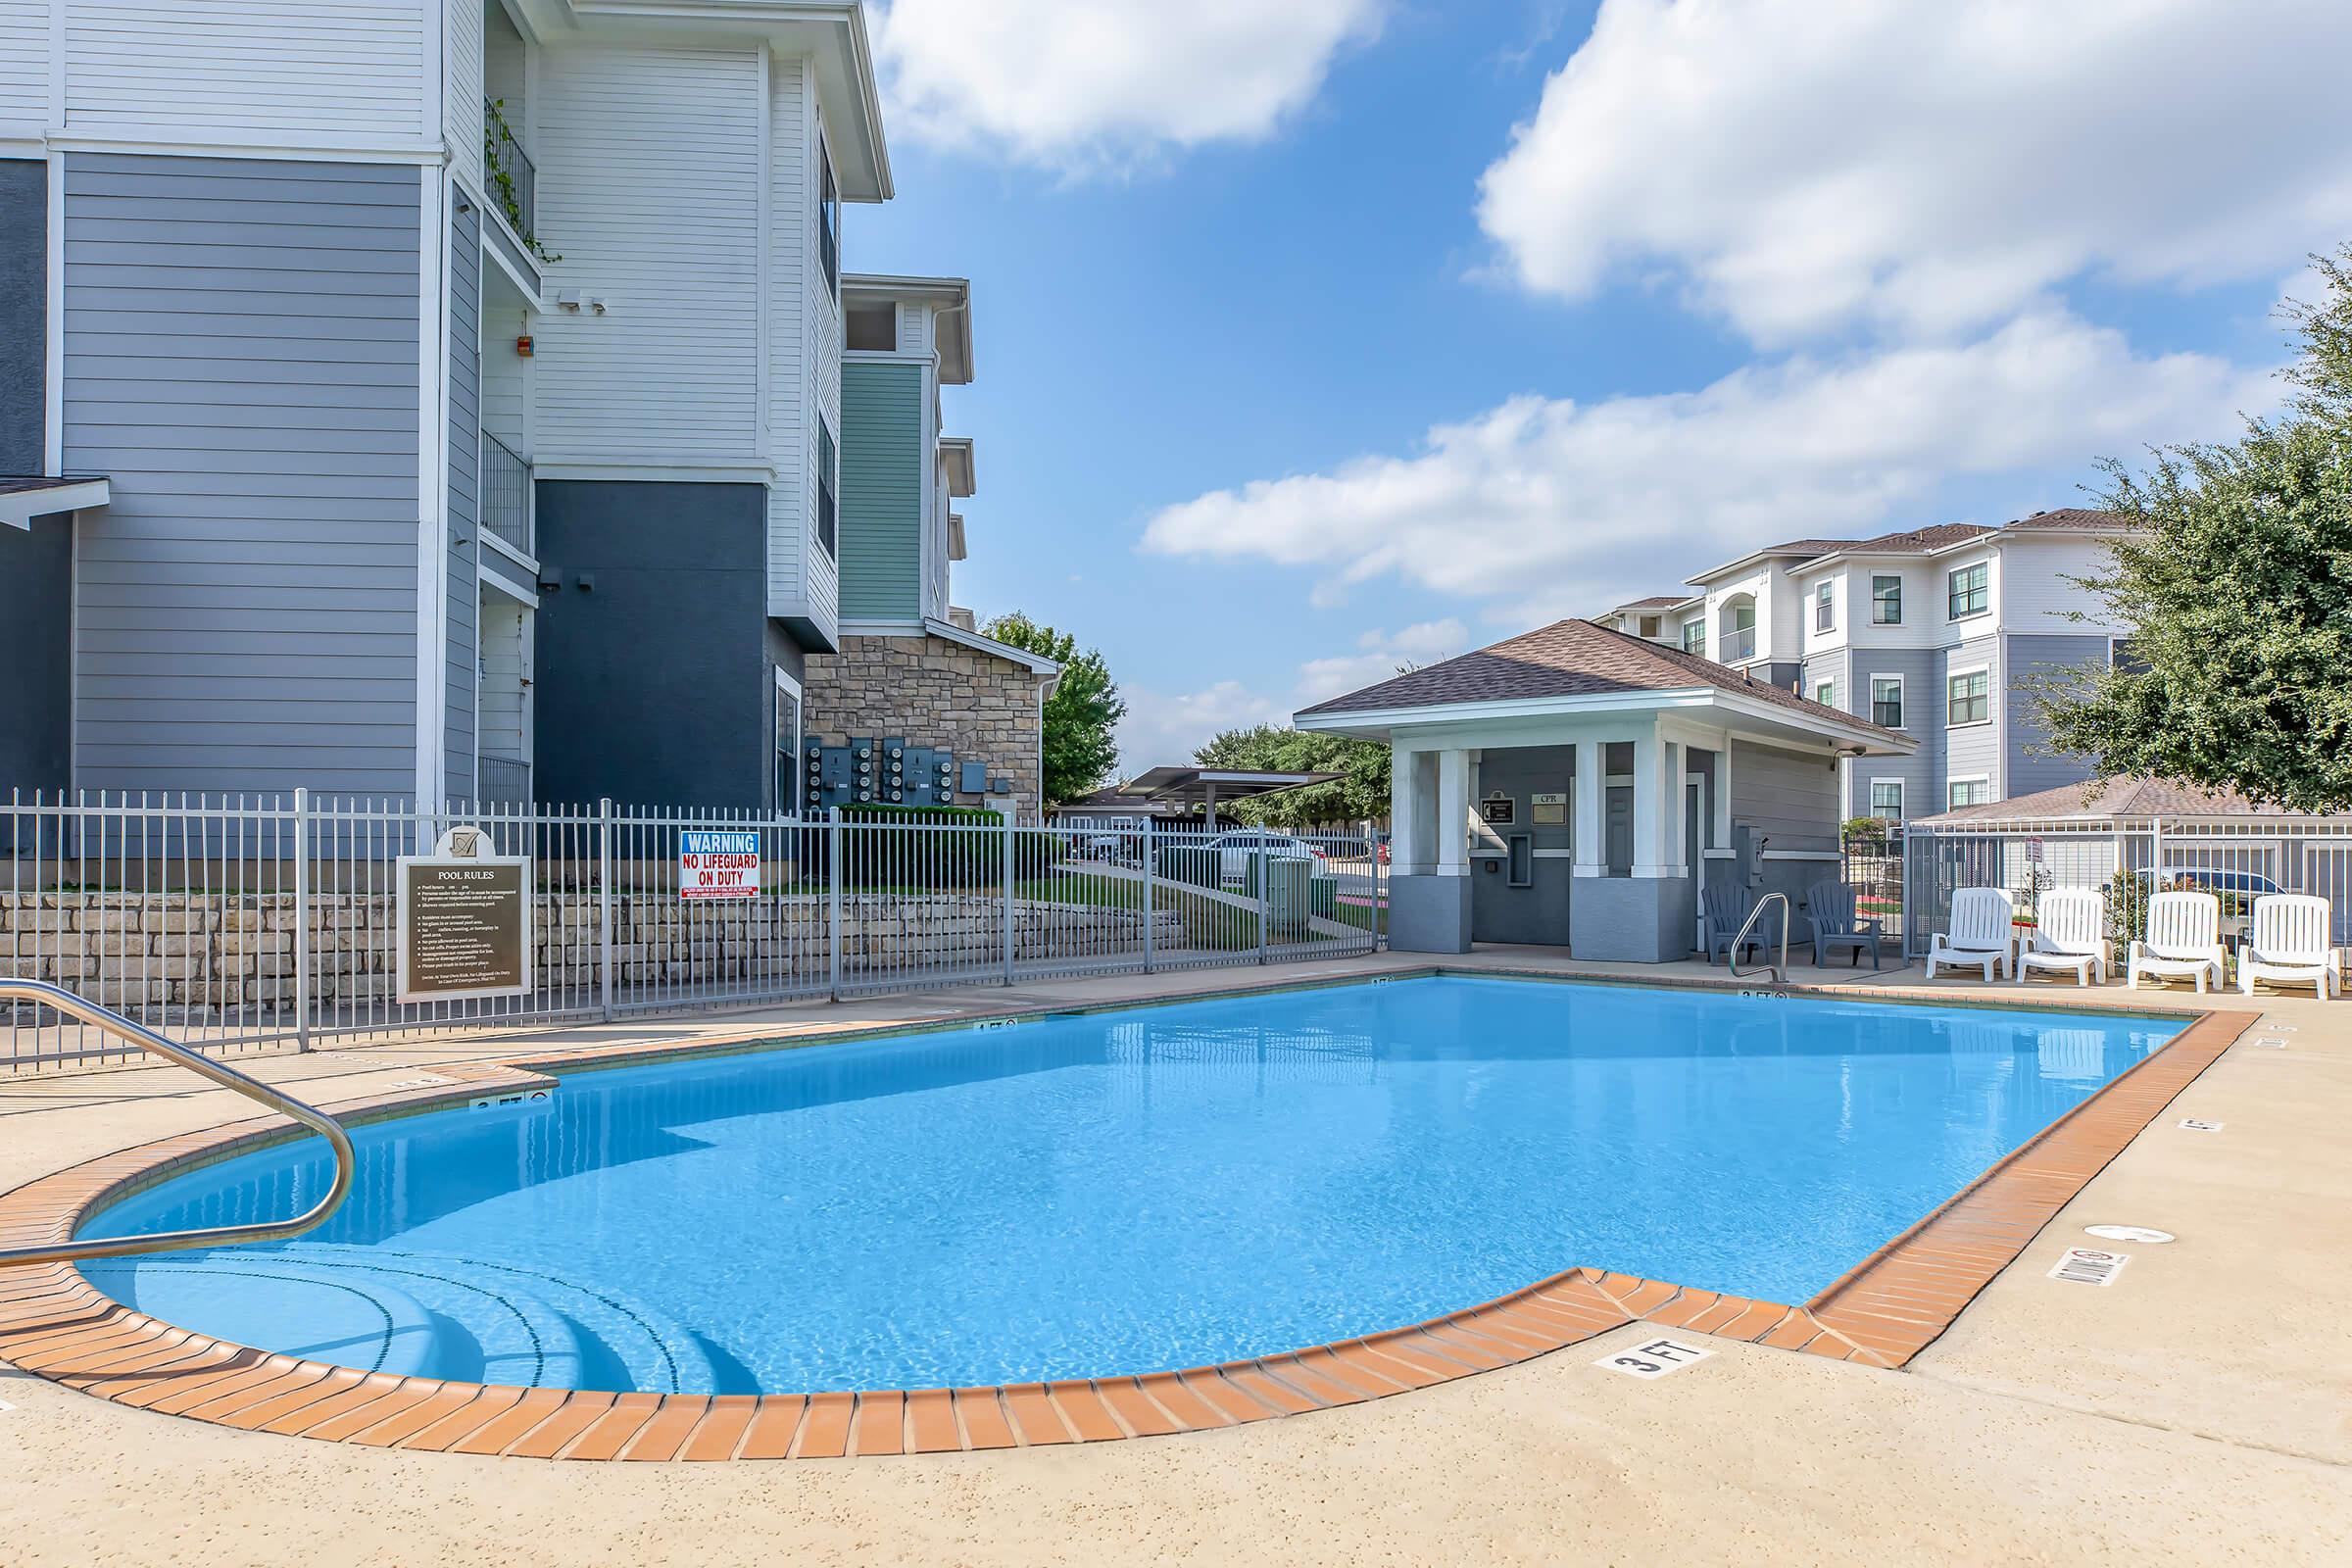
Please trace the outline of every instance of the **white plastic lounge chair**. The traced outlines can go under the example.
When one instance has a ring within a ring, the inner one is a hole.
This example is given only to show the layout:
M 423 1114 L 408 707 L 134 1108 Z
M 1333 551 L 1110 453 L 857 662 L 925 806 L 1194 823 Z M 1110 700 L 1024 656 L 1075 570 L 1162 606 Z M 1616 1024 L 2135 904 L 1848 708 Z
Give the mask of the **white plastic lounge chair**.
M 1939 965 L 1957 968 L 1980 967 L 1988 984 L 2003 965 L 2015 970 L 2014 905 L 2008 892 L 1989 888 L 1967 888 L 1954 891 L 1949 933 L 1934 933 L 1927 961 L 1927 977 L 1935 979 Z
M 2314 895 L 2259 895 L 2253 902 L 2251 934 L 2238 958 L 2238 974 L 2242 993 L 2252 997 L 2258 978 L 2278 983 L 2311 984 L 2320 1001 L 2343 992 L 2339 956 L 2331 942 L 2329 902 Z
M 2028 945 L 2019 953 L 2015 970 L 2016 983 L 2023 985 L 2032 970 L 2072 971 L 2081 985 L 2106 982 L 2112 948 L 2105 934 L 2107 916 L 2104 899 L 2094 890 L 2072 888 L 2047 890 L 2038 900 L 2036 927 Z
M 2127 986 L 2136 988 L 2143 973 L 2160 977 L 2193 977 L 2199 994 L 2206 993 L 2209 978 L 2214 989 L 2224 986 L 2225 953 L 2220 937 L 2220 902 L 2209 892 L 2173 891 L 2154 894 L 2148 901 L 2146 936 L 2130 944 Z

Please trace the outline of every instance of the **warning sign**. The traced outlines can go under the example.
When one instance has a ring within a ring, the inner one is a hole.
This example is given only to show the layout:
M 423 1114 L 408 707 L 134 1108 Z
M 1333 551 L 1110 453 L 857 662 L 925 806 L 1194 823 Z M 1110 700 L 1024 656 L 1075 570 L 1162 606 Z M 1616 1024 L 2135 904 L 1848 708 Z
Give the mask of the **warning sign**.
M 679 854 L 679 894 L 685 900 L 756 899 L 760 896 L 760 862 L 758 831 L 681 831 Z

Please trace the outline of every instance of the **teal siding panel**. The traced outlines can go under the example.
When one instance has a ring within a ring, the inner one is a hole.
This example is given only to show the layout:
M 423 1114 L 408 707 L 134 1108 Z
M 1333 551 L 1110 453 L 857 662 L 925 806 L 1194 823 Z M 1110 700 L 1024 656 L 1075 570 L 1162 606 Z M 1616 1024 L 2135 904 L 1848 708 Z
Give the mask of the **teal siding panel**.
M 922 441 L 922 373 L 920 366 L 854 362 L 843 365 L 839 520 L 840 615 L 846 620 L 911 620 L 921 614 L 921 509 L 926 457 Z

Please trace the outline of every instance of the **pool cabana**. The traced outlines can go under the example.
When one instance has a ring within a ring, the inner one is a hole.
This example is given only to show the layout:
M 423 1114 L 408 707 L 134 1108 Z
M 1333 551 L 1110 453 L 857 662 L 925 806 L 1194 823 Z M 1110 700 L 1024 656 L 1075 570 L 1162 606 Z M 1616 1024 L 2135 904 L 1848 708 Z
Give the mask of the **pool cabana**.
M 1910 756 L 1915 740 L 1715 662 L 1572 618 L 1299 710 L 1297 727 L 1385 742 L 1393 752 L 1390 945 L 1396 950 L 1461 954 L 1478 941 L 1568 947 L 1578 957 L 1645 962 L 1676 960 L 1698 951 L 1701 889 L 1725 879 L 1796 897 L 1815 881 L 1839 875 L 1839 771 L 1853 758 Z

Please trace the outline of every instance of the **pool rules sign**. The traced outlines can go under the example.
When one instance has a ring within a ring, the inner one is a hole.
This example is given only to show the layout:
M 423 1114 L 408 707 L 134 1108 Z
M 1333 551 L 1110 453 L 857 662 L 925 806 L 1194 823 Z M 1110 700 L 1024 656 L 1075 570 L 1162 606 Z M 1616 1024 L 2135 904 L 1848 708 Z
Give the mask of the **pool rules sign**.
M 757 830 L 687 830 L 679 833 L 679 896 L 686 900 L 757 900 L 760 894 L 760 839 Z
M 530 879 L 526 858 L 491 856 L 489 839 L 477 828 L 463 825 L 444 832 L 431 855 L 399 857 L 396 894 L 397 1000 L 403 1004 L 528 995 L 533 988 Z

